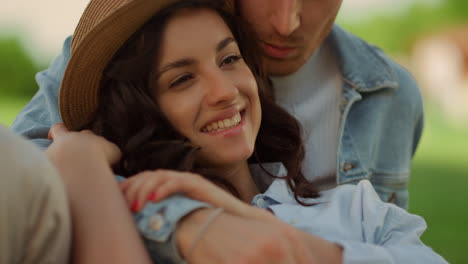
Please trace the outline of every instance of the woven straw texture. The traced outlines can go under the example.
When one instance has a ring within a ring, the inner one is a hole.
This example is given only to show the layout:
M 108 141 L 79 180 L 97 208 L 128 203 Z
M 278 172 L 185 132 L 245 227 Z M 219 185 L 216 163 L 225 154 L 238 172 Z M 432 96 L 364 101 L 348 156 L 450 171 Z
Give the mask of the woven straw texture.
M 59 104 L 62 120 L 68 129 L 76 130 L 82 127 L 88 120 L 97 107 L 98 101 L 98 91 L 102 77 L 102 73 L 108 63 L 115 53 L 128 38 L 150 18 L 161 9 L 169 4 L 180 0 L 91 0 L 84 12 L 74 32 L 71 50 L 71 57 L 64 74 L 60 90 Z

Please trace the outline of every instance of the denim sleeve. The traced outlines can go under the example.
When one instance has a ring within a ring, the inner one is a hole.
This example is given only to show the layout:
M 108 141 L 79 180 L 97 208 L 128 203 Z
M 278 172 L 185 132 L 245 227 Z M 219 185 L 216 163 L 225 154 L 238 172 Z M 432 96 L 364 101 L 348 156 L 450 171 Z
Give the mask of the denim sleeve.
M 343 263 L 419 263 L 423 264 L 434 263 L 447 263 L 444 259 L 421 241 L 420 237 L 426 228 L 426 223 L 420 216 L 413 215 L 402 209 L 392 204 L 382 202 L 368 181 L 361 181 L 356 188 L 352 198 L 344 196 L 341 198 L 351 200 L 351 208 L 360 209 L 361 213 L 353 216 L 358 218 L 356 222 L 361 224 L 362 235 L 364 242 L 342 240 L 334 241 L 343 247 L 344 251 L 344 256 Z
M 141 212 L 134 215 L 137 228 L 144 241 L 146 247 L 154 263 L 184 263 L 184 262 L 178 250 L 175 238 L 175 233 L 177 222 L 186 215 L 197 209 L 211 207 L 211 205 L 201 202 L 188 199 L 181 195 L 174 195 L 161 202 L 155 203 L 147 203 Z
M 58 105 L 58 95 L 60 86 L 66 66 L 70 58 L 70 54 L 71 36 L 65 40 L 61 54 L 53 60 L 49 68 L 36 74 L 36 81 L 39 87 L 38 90 L 32 99 L 17 116 L 11 128 L 15 133 L 23 136 L 29 139 L 41 148 L 44 149 L 50 144 L 50 140 L 46 139 L 49 129 L 52 125 L 61 121 Z

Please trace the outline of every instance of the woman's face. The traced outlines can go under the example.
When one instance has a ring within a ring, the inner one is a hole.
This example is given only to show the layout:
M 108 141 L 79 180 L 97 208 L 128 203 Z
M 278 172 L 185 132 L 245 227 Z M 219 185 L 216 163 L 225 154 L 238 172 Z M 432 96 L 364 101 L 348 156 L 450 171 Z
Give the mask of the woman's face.
M 198 10 L 182 10 L 170 19 L 163 33 L 162 44 L 157 68 L 156 95 L 157 102 L 165 115 L 172 125 L 193 144 L 200 147 L 198 160 L 207 165 L 214 167 L 223 167 L 235 165 L 246 160 L 252 155 L 261 120 L 261 111 L 257 85 L 256 81 L 251 71 L 242 58 L 238 47 L 230 30 L 221 17 L 214 11 L 206 9 Z

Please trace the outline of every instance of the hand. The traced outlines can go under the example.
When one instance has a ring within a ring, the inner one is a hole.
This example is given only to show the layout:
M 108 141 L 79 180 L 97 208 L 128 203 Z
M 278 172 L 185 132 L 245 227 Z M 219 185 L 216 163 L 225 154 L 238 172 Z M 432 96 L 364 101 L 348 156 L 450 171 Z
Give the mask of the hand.
M 305 264 L 322 263 L 316 261 L 316 257 L 313 255 L 300 231 L 272 217 L 268 220 L 251 219 L 232 215 L 227 213 L 223 213 L 216 217 L 194 246 L 190 256 L 187 256 L 189 248 L 192 247 L 194 236 L 210 214 L 212 209 L 201 209 L 191 214 L 181 222 L 176 233 L 178 244 L 182 255 L 186 257 L 189 263 L 250 263 L 261 264 L 280 263 L 290 264 L 294 263 Z
M 210 204 L 216 207 L 222 207 L 225 211 L 238 216 L 260 219 L 266 217 L 272 217 L 264 210 L 254 208 L 238 199 L 226 191 L 199 175 L 194 173 L 169 170 L 159 170 L 155 171 L 146 171 L 135 175 L 121 182 L 120 186 L 130 207 L 133 211 L 137 212 L 142 209 L 147 201 L 156 202 L 160 201 L 175 193 L 183 193 L 190 198 Z
M 67 155 L 79 155 L 84 156 L 94 154 L 101 154 L 108 163 L 109 164 L 113 164 L 119 161 L 121 156 L 121 152 L 117 146 L 104 138 L 96 135 L 91 130 L 85 130 L 78 132 L 69 131 L 61 122 L 53 125 L 49 131 L 48 138 L 54 141 L 53 142 L 46 152 L 53 162 L 60 157 Z
M 103 138 L 94 134 L 88 130 L 77 132 L 68 131 L 64 125 L 59 123 L 52 126 L 49 132 L 49 138 L 53 141 L 46 151 L 47 156 L 57 169 L 62 178 L 68 193 L 71 198 L 76 193 L 81 193 L 96 185 L 96 177 L 100 178 L 105 177 L 109 180 L 115 181 L 110 165 L 116 162 L 120 159 L 121 153 L 117 146 Z
M 179 247 L 183 256 L 189 257 L 188 263 L 256 263 L 298 263 L 311 264 L 318 263 L 341 264 L 343 260 L 343 249 L 338 245 L 295 228 L 273 217 L 267 220 L 249 219 L 224 213 L 218 216 L 210 225 L 194 247 L 191 256 L 187 256 L 189 248 L 192 247 L 194 236 L 214 209 L 201 209 L 187 216 L 179 225 L 176 235 Z

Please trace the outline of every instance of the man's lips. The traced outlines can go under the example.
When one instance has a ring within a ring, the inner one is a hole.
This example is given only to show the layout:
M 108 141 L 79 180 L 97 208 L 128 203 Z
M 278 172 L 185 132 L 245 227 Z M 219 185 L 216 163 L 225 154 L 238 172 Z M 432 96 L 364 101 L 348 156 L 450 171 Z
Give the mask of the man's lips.
M 295 49 L 296 48 L 293 48 L 285 46 L 279 46 L 271 44 L 266 43 L 262 43 L 262 46 L 264 50 L 267 55 L 276 58 L 285 58 L 289 56 Z

